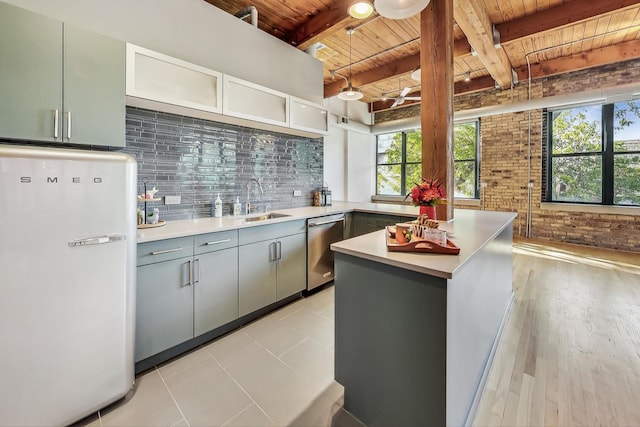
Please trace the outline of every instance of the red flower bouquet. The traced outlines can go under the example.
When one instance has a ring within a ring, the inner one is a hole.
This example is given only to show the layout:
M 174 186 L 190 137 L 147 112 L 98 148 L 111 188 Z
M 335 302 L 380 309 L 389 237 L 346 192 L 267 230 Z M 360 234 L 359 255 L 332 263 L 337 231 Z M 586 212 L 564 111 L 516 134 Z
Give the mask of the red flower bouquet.
M 409 194 L 404 198 L 411 196 L 413 206 L 435 206 L 446 201 L 446 192 L 442 184 L 435 179 L 428 179 L 422 178 L 422 182 L 419 184 L 416 183 Z

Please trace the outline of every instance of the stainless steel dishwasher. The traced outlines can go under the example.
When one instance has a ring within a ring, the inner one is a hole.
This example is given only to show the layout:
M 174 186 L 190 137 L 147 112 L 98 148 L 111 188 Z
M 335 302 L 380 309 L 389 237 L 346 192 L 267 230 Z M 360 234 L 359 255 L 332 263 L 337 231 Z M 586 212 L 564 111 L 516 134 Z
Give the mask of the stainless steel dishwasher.
M 326 216 L 307 219 L 307 269 L 308 273 L 307 286 L 307 290 L 311 290 L 328 282 L 334 279 L 334 255 L 330 248 L 331 244 L 344 239 L 345 221 L 345 214 L 337 214 Z

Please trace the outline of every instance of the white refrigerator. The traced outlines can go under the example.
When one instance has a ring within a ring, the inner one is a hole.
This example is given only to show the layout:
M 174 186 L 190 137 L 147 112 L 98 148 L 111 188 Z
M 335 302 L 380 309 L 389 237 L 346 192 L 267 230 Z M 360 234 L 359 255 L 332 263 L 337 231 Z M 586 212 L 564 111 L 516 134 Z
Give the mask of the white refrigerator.
M 121 398 L 131 389 L 134 379 L 133 349 L 134 345 L 136 234 L 136 185 L 137 167 L 134 159 L 126 154 L 66 149 L 0 145 L 0 425 L 21 426 L 49 426 L 70 424 Z

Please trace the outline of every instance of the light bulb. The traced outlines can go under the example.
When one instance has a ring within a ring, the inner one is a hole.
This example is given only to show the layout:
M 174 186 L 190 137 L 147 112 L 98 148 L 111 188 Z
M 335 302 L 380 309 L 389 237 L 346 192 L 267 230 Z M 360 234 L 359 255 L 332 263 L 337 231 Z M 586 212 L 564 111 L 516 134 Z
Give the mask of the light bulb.
M 357 19 L 365 19 L 373 13 L 374 8 L 370 1 L 356 1 L 349 6 L 348 11 L 349 15 Z

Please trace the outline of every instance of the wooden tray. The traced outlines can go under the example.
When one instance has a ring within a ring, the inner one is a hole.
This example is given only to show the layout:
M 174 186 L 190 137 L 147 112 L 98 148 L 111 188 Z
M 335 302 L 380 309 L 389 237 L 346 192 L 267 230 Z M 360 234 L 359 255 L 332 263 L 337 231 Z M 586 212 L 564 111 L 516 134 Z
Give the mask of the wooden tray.
M 448 254 L 458 255 L 461 249 L 448 239 L 446 247 L 435 242 L 416 237 L 412 238 L 411 242 L 404 244 L 398 244 L 395 238 L 395 232 L 392 232 L 391 226 L 386 226 L 386 244 L 389 251 L 406 252 L 431 253 Z
M 138 224 L 137 227 L 138 229 L 142 229 L 160 227 L 166 225 L 166 222 L 161 220 L 156 224 Z

